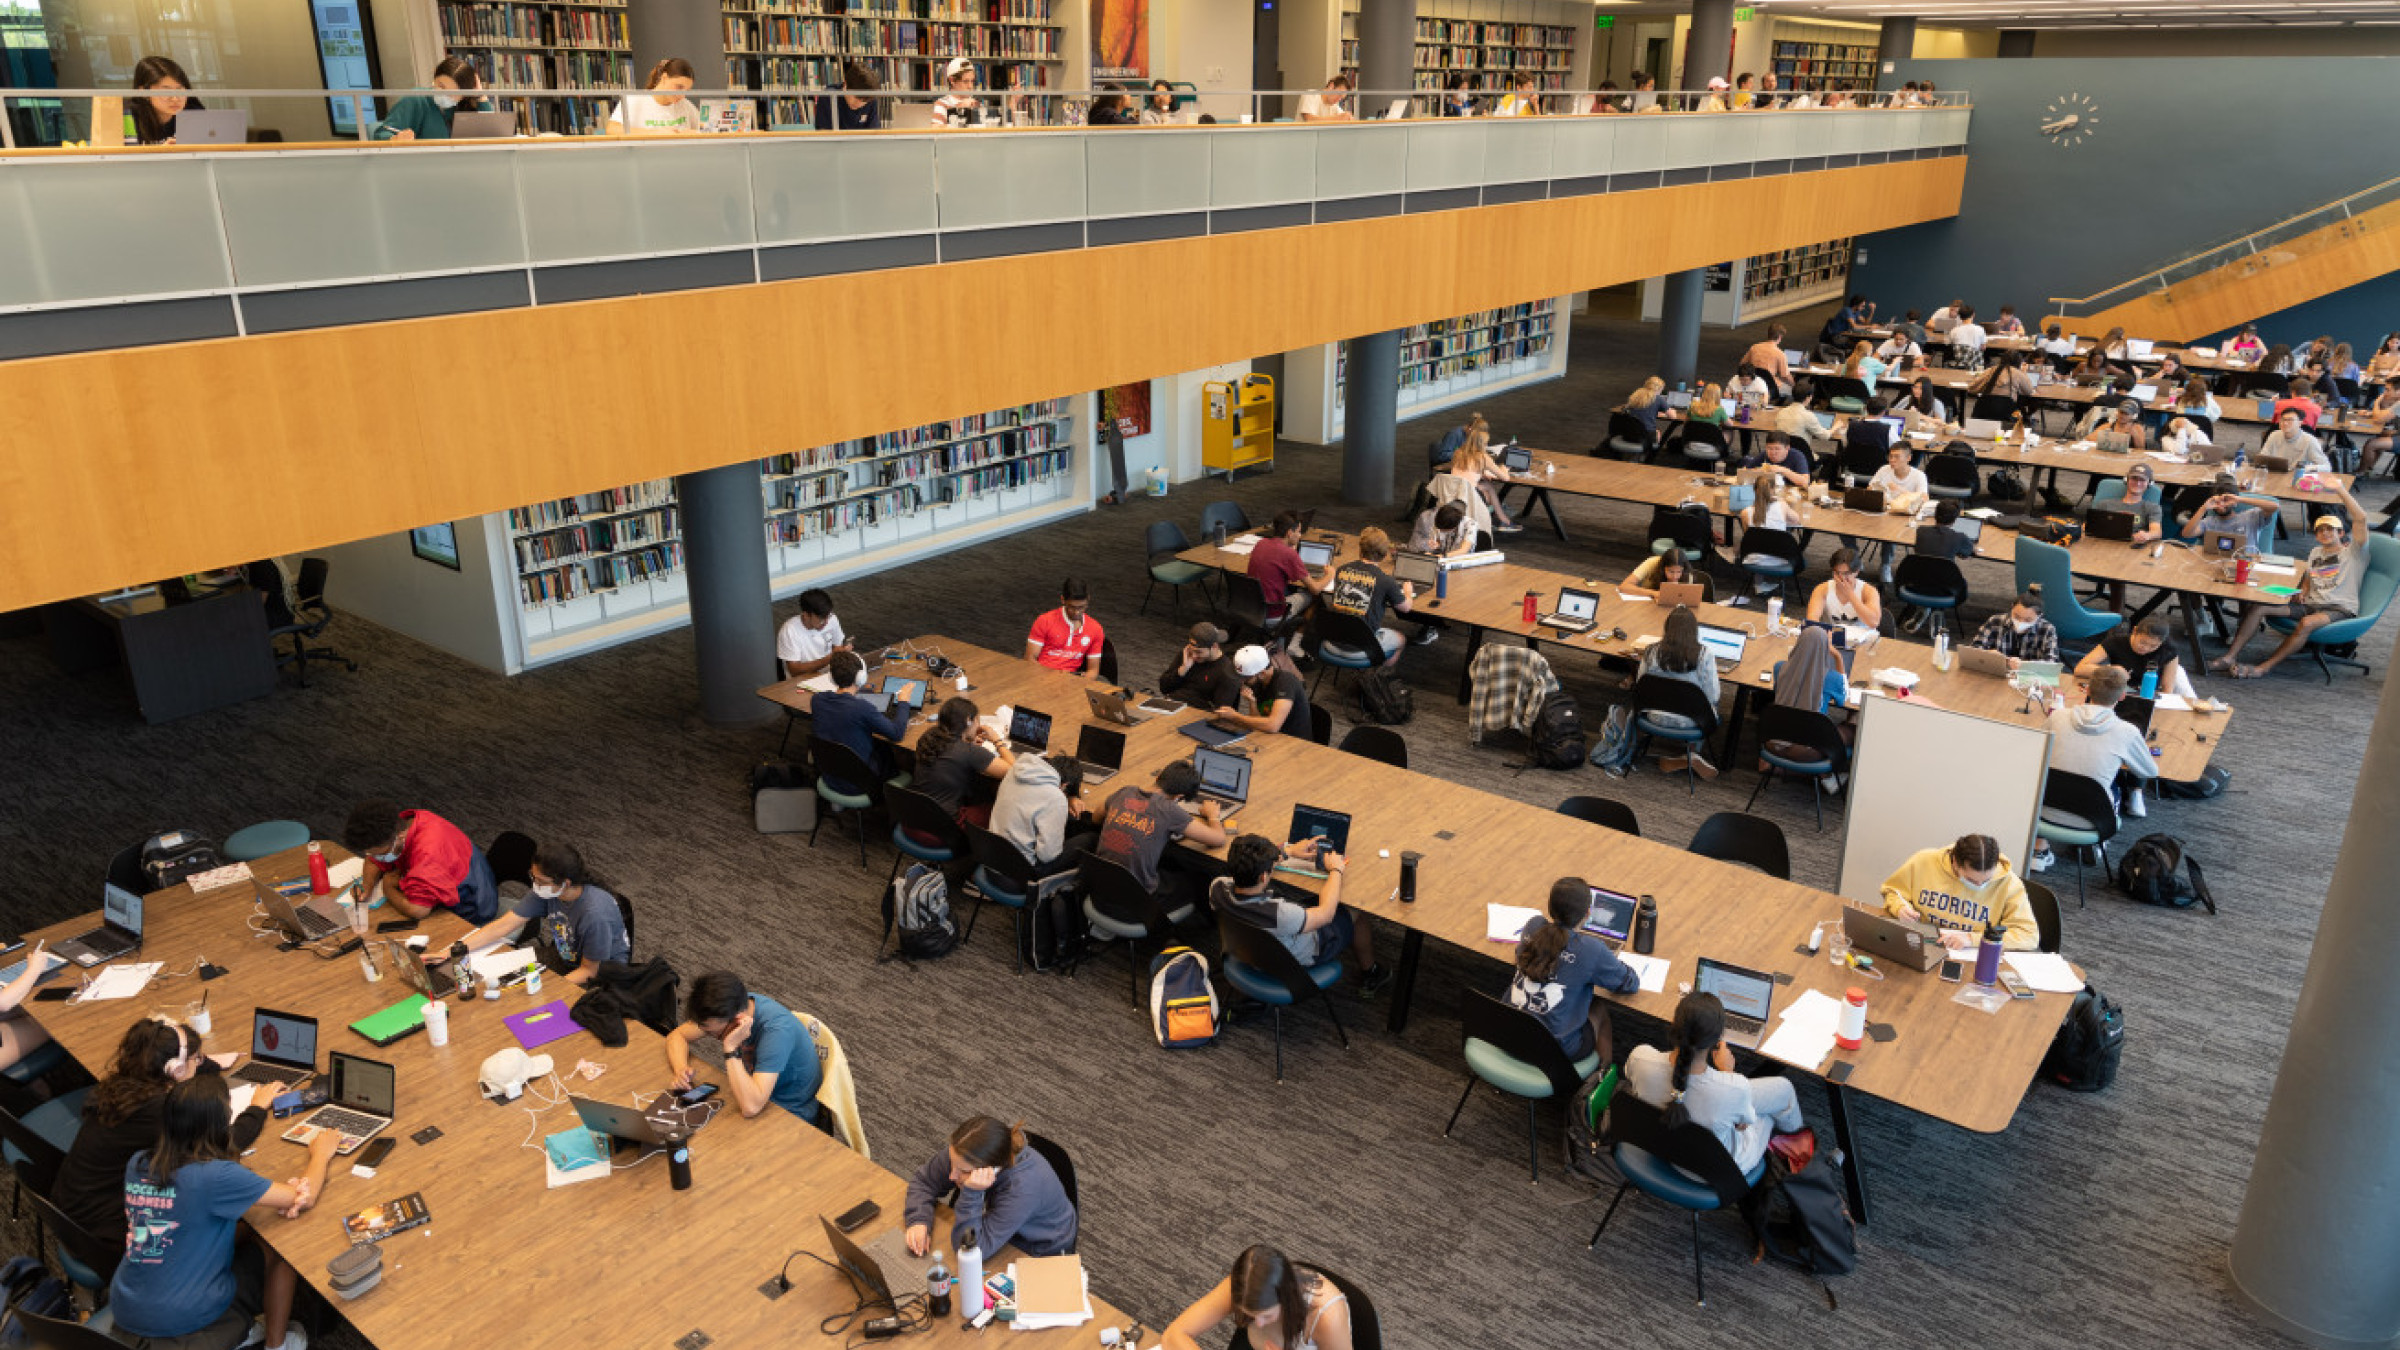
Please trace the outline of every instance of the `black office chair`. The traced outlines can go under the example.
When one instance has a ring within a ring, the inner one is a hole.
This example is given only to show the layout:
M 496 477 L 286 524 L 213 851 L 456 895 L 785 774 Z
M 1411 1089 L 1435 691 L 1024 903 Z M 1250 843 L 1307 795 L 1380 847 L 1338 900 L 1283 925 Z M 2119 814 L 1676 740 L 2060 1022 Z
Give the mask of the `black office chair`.
M 1081 1210 L 1076 1169 L 1069 1153 L 1061 1144 L 1028 1129 L 1023 1135 L 1026 1146 L 1039 1155 L 1050 1165 L 1077 1216 L 1077 1239 L 1067 1249 L 1068 1254 L 1076 1251 L 1085 1232 L 1086 1214 Z
M 1696 855 L 1749 866 L 1782 880 L 1790 880 L 1789 849 L 1780 828 L 1771 821 L 1738 812 L 1719 812 L 1707 818 L 1695 833 L 1686 851 Z
M 1305 1267 L 1315 1271 L 1333 1285 L 1344 1297 L 1351 1323 L 1350 1343 L 1353 1350 L 1384 1350 L 1378 1314 L 1370 1298 L 1362 1288 L 1346 1277 L 1316 1262 L 1307 1262 Z M 1237 1326 L 1228 1344 L 1228 1350 L 1254 1350 L 1245 1327 Z
M 1697 687 L 1689 683 L 1655 674 L 1642 676 L 1635 685 L 1630 698 L 1636 729 L 1652 738 L 1682 745 L 1686 752 L 1687 795 L 1696 795 L 1697 776 L 1689 763 L 1689 754 L 1702 750 L 1718 729 L 1719 721 L 1716 708 Z M 1686 727 L 1670 726 L 1649 716 L 1655 712 L 1680 716 L 1693 725 Z
M 1598 456 L 1611 456 L 1627 460 L 1648 461 L 1657 449 L 1655 434 L 1630 413 L 1619 410 L 1611 413 L 1605 438 L 1593 453 Z
M 1706 1127 L 1690 1122 L 1669 1130 L 1661 1110 L 1620 1089 L 1611 1102 L 1606 1127 L 1613 1160 L 1623 1181 L 1586 1247 L 1594 1247 L 1628 1190 L 1637 1188 L 1691 1214 L 1696 1293 L 1700 1306 L 1706 1306 L 1698 1223 L 1701 1211 L 1738 1210 L 1748 1198 L 1753 1182 L 1742 1174 L 1724 1145 Z
M 1259 581 L 1245 573 L 1229 572 L 1220 576 L 1225 589 L 1224 611 L 1238 629 L 1252 629 L 1269 637 L 1274 636 L 1289 619 L 1289 610 L 1282 618 L 1269 619 L 1267 598 Z M 1104 643 L 1114 640 L 1104 638 Z
M 1225 500 L 1209 503 L 1203 507 L 1200 519 L 1200 528 L 1203 539 L 1213 537 L 1216 525 L 1223 524 L 1229 537 L 1249 530 L 1250 524 L 1243 509 L 1237 502 Z
M 962 942 L 969 939 L 986 903 L 1001 903 L 1012 915 L 1013 949 L 1016 974 L 1024 973 L 1024 927 L 1026 911 L 1041 886 L 1033 866 L 1013 843 L 987 829 L 965 821 L 959 826 L 968 840 L 970 852 L 977 866 L 967 879 L 967 891 L 977 902 L 961 937 Z
M 1734 459 L 1724 427 L 1711 423 L 1686 421 L 1681 435 L 1675 442 L 1686 465 L 1692 467 L 1712 467 L 1715 463 Z
M 112 1276 L 124 1254 L 124 1246 L 101 1239 L 66 1214 L 47 1196 L 47 1188 L 36 1188 L 30 1181 L 31 1168 L 22 1163 L 16 1165 L 19 1188 L 34 1207 L 38 1225 L 50 1240 L 50 1249 L 69 1283 L 88 1292 L 96 1303 L 106 1303 Z
M 1803 546 L 1793 534 L 1785 530 L 1753 525 L 1744 529 L 1736 550 L 1738 565 L 1749 576 L 1770 581 L 1782 592 L 1796 592 L 1806 565 Z
M 1378 632 L 1360 616 L 1341 613 L 1322 605 L 1311 607 L 1303 637 L 1303 649 L 1319 666 L 1311 689 L 1312 707 L 1316 689 L 1329 669 L 1364 671 L 1386 665 L 1385 653 Z M 1339 675 L 1334 688 L 1339 691 Z
M 496 884 L 512 882 L 531 887 L 530 868 L 537 849 L 537 842 L 528 835 L 514 831 L 502 831 L 484 850 L 486 859 L 493 872 Z
M 1219 913 L 1218 924 L 1222 958 L 1221 972 L 1230 988 L 1270 1009 L 1273 1029 L 1275 1082 L 1283 1082 L 1282 1010 L 1312 999 L 1324 1008 L 1345 1050 L 1349 1047 L 1348 1037 L 1328 992 L 1340 979 L 1344 969 L 1339 952 L 1314 966 L 1304 966 L 1276 936 L 1231 914 Z
M 1143 948 L 1150 945 L 1166 946 L 1174 927 L 1192 917 L 1193 905 L 1183 904 L 1170 913 L 1123 865 L 1087 852 L 1077 870 L 1083 891 L 1085 916 L 1095 934 L 1124 942 L 1128 948 L 1131 997 L 1137 1007 L 1142 1004 Z
M 1331 712 L 1327 707 L 1311 702 L 1310 707 L 1311 721 L 1310 738 L 1319 746 L 1330 746 L 1333 720 Z
M 270 628 L 270 640 L 286 636 L 294 638 L 290 655 L 277 654 L 277 666 L 293 666 L 299 685 L 306 687 L 308 662 L 312 659 L 339 663 L 354 673 L 359 665 L 328 646 L 309 646 L 324 633 L 334 616 L 324 596 L 330 566 L 324 558 L 304 558 L 294 590 L 296 599 L 289 622 Z M 281 604 L 279 594 L 270 596 L 270 612 Z
M 1855 420 L 1848 426 L 1848 433 L 1837 457 L 1838 471 L 1854 476 L 1862 482 L 1886 466 L 1889 450 L 1881 435 L 1881 424 Z
M 1557 805 L 1557 813 L 1639 837 L 1641 833 L 1635 814 L 1629 806 L 1612 799 L 1594 796 L 1571 796 Z
M 2017 398 L 2001 394 L 1988 393 L 1975 396 L 1966 420 L 1992 421 L 2005 429 L 2019 411 L 2020 403 Z
M 2080 908 L 2086 905 L 2084 849 L 2094 850 L 2104 879 L 2109 871 L 2105 845 L 2119 829 L 2119 818 L 2105 786 L 2093 778 L 2067 770 L 2050 768 L 2036 825 L 2038 837 L 2057 847 L 2072 848 L 2075 858 Z M 2086 823 L 2080 827 L 2059 816 L 2077 817 Z
M 1104 634 L 1097 672 L 1101 680 L 1111 685 L 1119 685 L 1117 653 L 1112 639 Z
M 860 866 L 866 866 L 866 818 L 881 807 L 885 783 L 847 746 L 813 735 L 807 744 L 815 775 L 815 787 L 819 800 L 818 823 L 811 828 L 808 842 L 812 850 L 817 832 L 828 816 L 855 815 L 858 834 Z
M 1408 767 L 1407 743 L 1398 731 L 1379 725 L 1363 724 L 1354 727 L 1345 735 L 1338 748 L 1343 751 L 1385 763 L 1404 770 Z
M 1814 785 L 1840 770 L 1847 760 L 1847 746 L 1829 717 L 1820 711 L 1769 703 L 1761 710 L 1759 726 L 1760 758 L 1766 765 L 1744 810 L 1752 808 L 1766 785 L 1781 774 L 1810 784 L 1818 832 L 1824 829 L 1822 805 L 1828 793 Z M 1811 754 L 1801 756 L 1779 746 L 1806 748 Z
M 1963 501 L 1971 500 L 1981 486 L 1977 461 L 1970 455 L 1938 453 L 1926 457 L 1923 466 L 1931 495 L 1936 498 L 1948 498 Z
M 1464 1057 L 1470 1076 L 1443 1134 L 1447 1138 L 1479 1081 L 1526 1101 L 1531 1179 L 1538 1183 L 1539 1167 L 1538 1111 L 1543 1100 L 1572 1105 L 1584 1078 L 1601 1067 L 1597 1050 L 1580 1063 L 1574 1062 L 1538 1018 L 1483 990 L 1468 990 L 1461 1004 Z
M 134 843 L 120 850 L 112 857 L 107 872 L 107 881 L 136 895 L 148 895 L 154 888 L 139 864 L 146 843 Z
M 1713 526 L 1705 514 L 1659 505 L 1654 510 L 1647 534 L 1653 554 L 1663 555 L 1666 546 L 1680 548 L 1688 564 L 1699 564 L 1715 547 Z
M 2026 877 L 2023 881 L 2029 904 L 2035 914 L 2039 936 L 2037 947 L 2039 951 L 2054 954 L 2062 951 L 2063 927 L 2060 905 L 2054 892 L 2044 884 Z
M 1928 631 L 1948 631 L 1950 615 L 1963 608 L 1969 597 L 1968 585 L 1960 565 L 1953 559 L 1911 554 L 1900 558 L 1894 570 L 1894 588 L 1901 602 L 1924 613 Z

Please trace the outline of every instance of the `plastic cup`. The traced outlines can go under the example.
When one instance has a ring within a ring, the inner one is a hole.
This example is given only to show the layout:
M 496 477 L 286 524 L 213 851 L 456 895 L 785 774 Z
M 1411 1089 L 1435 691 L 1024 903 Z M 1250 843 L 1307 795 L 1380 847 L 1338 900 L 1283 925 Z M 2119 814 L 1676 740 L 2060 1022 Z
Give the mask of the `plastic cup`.
M 185 1020 L 188 1026 L 203 1037 L 207 1036 L 212 1030 L 213 1017 L 211 1011 L 203 1004 L 194 1004 L 189 1007 Z

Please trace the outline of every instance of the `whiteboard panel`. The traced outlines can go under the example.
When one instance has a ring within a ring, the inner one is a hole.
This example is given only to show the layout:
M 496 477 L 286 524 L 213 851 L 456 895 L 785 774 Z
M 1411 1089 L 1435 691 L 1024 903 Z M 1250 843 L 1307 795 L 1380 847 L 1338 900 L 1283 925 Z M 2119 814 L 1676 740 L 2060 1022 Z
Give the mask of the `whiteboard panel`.
M 1927 847 L 1946 846 L 1963 834 L 1980 833 L 1995 837 L 2016 873 L 2025 875 L 2046 775 L 2050 738 L 2042 723 L 2009 723 L 1938 709 L 1923 703 L 1869 695 L 1862 700 L 1847 803 L 1839 894 L 1857 903 L 1880 906 L 1880 886 L 1909 856 Z

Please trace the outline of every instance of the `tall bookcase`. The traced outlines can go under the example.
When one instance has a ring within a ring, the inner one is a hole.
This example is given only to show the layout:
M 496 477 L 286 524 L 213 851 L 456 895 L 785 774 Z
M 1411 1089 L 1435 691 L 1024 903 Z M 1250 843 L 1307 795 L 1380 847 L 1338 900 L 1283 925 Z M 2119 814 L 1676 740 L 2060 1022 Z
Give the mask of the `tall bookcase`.
M 1399 417 L 1405 419 L 1565 374 L 1567 341 L 1561 301 L 1546 299 L 1413 326 L 1401 335 Z M 1327 444 L 1343 435 L 1347 342 L 1287 354 L 1283 384 L 1285 437 L 1308 443 Z
M 1059 20 L 1061 0 L 872 0 L 845 6 L 838 0 L 724 0 L 723 15 L 727 86 L 785 95 L 770 100 L 763 125 L 787 125 L 808 120 L 804 93 L 840 88 L 844 62 L 856 61 L 876 71 L 886 90 L 940 92 L 942 68 L 954 57 L 966 56 L 976 65 L 982 90 L 1005 91 L 1014 77 L 1030 88 L 1053 90 L 1063 87 L 1066 28 Z
M 589 0 L 437 0 L 437 16 L 446 49 L 473 62 L 487 87 L 494 89 L 623 89 L 633 84 L 629 16 L 626 4 Z M 526 122 L 533 130 L 587 135 L 603 131 L 613 98 L 523 100 Z
M 1421 13 L 1416 20 L 1415 89 L 1439 90 L 1452 72 L 1465 72 L 1473 89 L 1494 93 L 1503 92 L 1519 72 L 1536 72 L 1545 91 L 1571 88 L 1577 60 L 1577 40 L 1588 24 L 1520 22 L 1524 9 L 1516 6 L 1508 22 L 1497 18 L 1499 7 L 1466 1 L 1428 9 L 1456 10 L 1455 14 Z M 1338 21 L 1340 61 L 1344 70 L 1355 70 L 1358 60 L 1358 7 L 1354 0 L 1342 0 Z
M 1847 287 L 1852 239 L 1843 238 L 1747 258 L 1709 268 L 1704 278 L 1702 319 L 1705 324 L 1734 328 L 1839 297 Z M 1644 281 L 1641 294 L 1643 319 L 1656 322 L 1663 310 L 1663 280 L 1655 277 Z
M 1850 85 L 1872 88 L 1876 78 L 1877 47 L 1872 44 L 1861 45 L 1822 41 L 1777 40 L 1772 43 L 1770 67 L 1783 85 L 1813 88 Z
M 529 504 L 506 512 L 504 538 L 514 602 L 528 649 L 564 634 L 613 629 L 684 601 L 686 593 L 679 510 L 673 480 L 660 478 L 608 490 Z

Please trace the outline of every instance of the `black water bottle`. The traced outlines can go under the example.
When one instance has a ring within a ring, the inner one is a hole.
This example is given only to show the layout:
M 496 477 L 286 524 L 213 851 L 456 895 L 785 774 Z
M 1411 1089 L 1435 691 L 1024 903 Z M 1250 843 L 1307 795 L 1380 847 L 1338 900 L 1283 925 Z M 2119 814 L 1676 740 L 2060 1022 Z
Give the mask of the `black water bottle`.
M 1211 525 L 1211 538 L 1214 545 L 1220 548 L 1225 544 L 1227 537 L 1227 526 L 1223 520 L 1218 520 Z
M 1418 866 L 1422 855 L 1412 851 L 1404 851 L 1401 856 L 1402 867 L 1399 889 L 1399 899 L 1401 903 L 1413 903 L 1417 897 Z
M 1653 895 L 1643 894 L 1639 899 L 1635 918 L 1633 936 L 1633 949 L 1638 954 L 1648 955 L 1652 952 L 1655 940 L 1657 920 L 1657 905 Z
M 671 1145 L 668 1156 L 672 1189 L 680 1191 L 690 1189 L 692 1185 L 691 1158 L 689 1142 L 679 1141 Z

